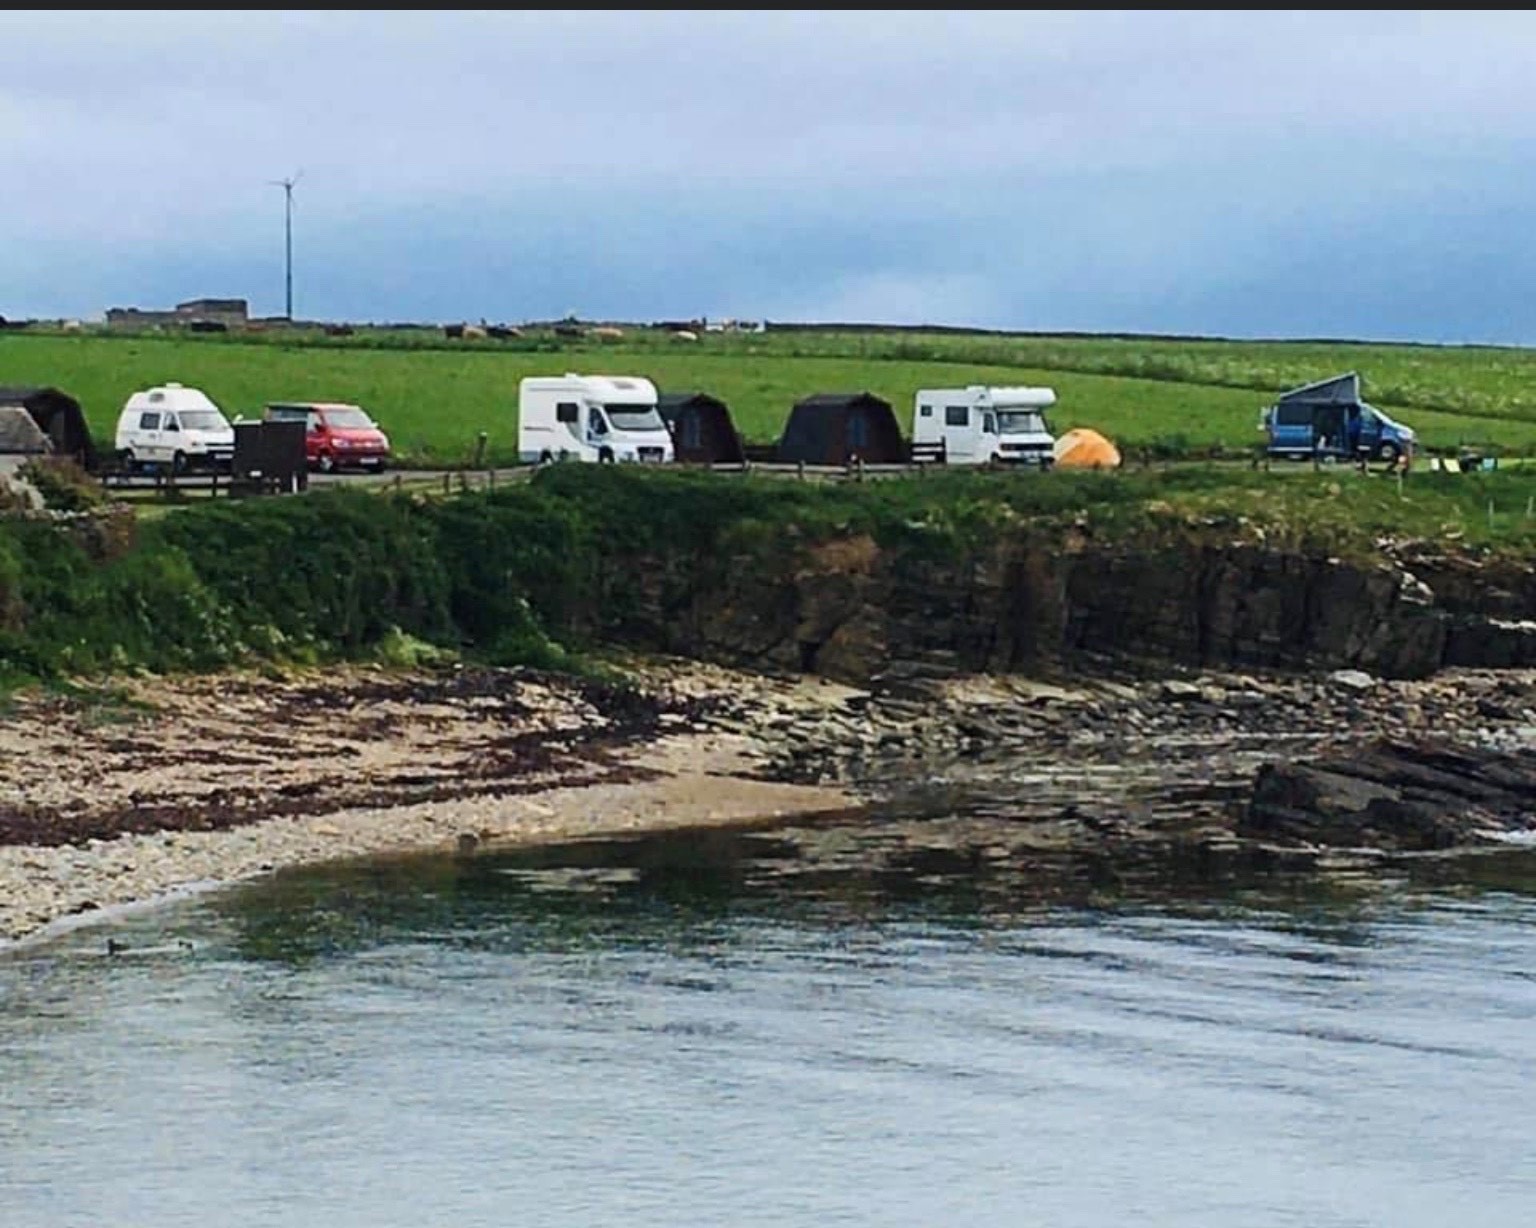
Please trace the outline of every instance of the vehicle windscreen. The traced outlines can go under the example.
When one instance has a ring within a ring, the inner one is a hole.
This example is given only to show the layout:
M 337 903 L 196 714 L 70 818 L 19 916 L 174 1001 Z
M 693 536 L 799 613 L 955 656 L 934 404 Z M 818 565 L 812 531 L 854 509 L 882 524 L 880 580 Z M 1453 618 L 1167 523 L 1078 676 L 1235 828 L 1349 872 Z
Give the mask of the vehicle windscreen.
M 184 410 L 179 412 L 180 425 L 185 430 L 215 432 L 227 430 L 229 425 L 220 414 L 210 410 Z
M 604 408 L 613 428 L 620 431 L 665 431 L 665 425 L 656 407 L 650 404 L 607 403 Z
M 375 424 L 363 410 L 353 407 L 341 409 L 327 409 L 324 413 L 325 421 L 331 428 L 350 429 L 375 429 Z
M 1017 434 L 1032 434 L 1047 433 L 1047 427 L 1042 413 L 1036 410 L 998 411 L 997 416 L 999 433 L 1004 435 Z

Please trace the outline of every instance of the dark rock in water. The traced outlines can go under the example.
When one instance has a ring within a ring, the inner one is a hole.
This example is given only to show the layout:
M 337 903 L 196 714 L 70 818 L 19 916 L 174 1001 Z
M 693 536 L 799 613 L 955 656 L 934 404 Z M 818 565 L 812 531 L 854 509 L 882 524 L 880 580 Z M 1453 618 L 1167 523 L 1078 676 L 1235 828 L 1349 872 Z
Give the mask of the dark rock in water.
M 1366 744 L 1353 754 L 1303 762 L 1266 765 L 1257 772 L 1250 803 L 1236 826 L 1238 835 L 1261 840 L 1401 851 L 1439 850 L 1498 842 L 1510 833 L 1536 831 L 1536 753 L 1497 752 L 1439 743 L 1378 740 Z

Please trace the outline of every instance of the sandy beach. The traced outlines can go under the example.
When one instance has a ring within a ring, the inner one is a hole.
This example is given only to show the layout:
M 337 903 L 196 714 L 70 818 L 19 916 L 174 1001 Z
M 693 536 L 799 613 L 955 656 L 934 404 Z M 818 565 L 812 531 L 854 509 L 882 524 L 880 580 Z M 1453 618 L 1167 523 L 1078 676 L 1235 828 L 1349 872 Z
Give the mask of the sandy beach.
M 848 808 L 858 800 L 846 789 L 762 779 L 762 749 L 752 736 L 706 725 L 717 680 L 648 687 L 643 695 L 583 681 L 520 672 L 467 669 L 415 672 L 347 666 L 274 678 L 251 674 L 127 680 L 100 694 L 19 696 L 0 725 L 0 943 L 38 934 L 63 919 L 311 862 L 389 852 L 745 821 Z

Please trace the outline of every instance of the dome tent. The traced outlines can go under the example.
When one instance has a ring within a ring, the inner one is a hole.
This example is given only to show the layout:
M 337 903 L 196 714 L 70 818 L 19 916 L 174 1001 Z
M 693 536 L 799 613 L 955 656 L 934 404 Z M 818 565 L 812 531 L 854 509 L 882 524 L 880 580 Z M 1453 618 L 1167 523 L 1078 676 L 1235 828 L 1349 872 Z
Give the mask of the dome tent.
M 1111 469 L 1120 467 L 1121 457 L 1115 445 L 1099 432 L 1086 428 L 1075 428 L 1062 434 L 1054 443 L 1054 463 L 1056 467 L 1067 469 Z

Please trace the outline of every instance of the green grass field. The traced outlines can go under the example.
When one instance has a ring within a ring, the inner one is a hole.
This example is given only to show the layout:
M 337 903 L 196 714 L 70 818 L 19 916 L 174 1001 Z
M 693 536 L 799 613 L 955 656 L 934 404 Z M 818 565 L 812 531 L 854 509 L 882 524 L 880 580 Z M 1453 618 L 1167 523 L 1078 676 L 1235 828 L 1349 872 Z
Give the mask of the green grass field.
M 696 346 L 678 342 L 661 332 L 632 330 L 619 343 L 559 342 L 546 333 L 508 342 L 447 342 L 438 332 L 361 330 L 355 336 L 145 337 L 0 333 L 0 385 L 50 383 L 79 398 L 99 440 L 110 443 L 118 409 L 133 391 L 171 379 L 203 389 L 231 415 L 258 416 L 264 402 L 277 399 L 343 400 L 362 404 L 387 428 L 404 463 L 452 464 L 472 456 L 479 432 L 487 434 L 487 461 L 504 464 L 516 455 L 516 384 L 525 375 L 571 372 L 648 375 L 665 391 L 704 390 L 726 400 L 742 433 L 753 442 L 773 442 L 794 401 L 813 392 L 868 390 L 891 401 L 906 432 L 916 389 L 977 383 L 1048 384 L 1059 394 L 1051 422 L 1057 431 L 1091 425 L 1126 446 L 1247 448 L 1259 442 L 1259 410 L 1283 389 L 1348 370 L 1361 372 L 1367 397 L 1413 426 L 1430 449 L 1490 443 L 1513 455 L 1536 453 L 1536 350 L 1286 342 L 1230 342 L 799 331 L 705 335 Z

